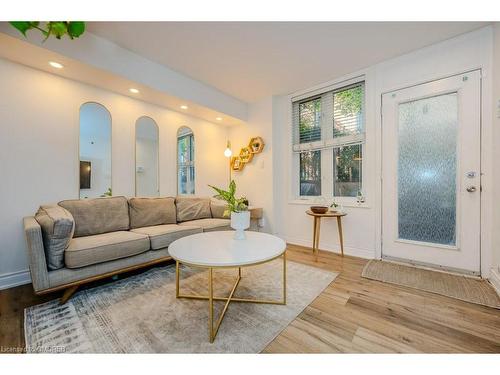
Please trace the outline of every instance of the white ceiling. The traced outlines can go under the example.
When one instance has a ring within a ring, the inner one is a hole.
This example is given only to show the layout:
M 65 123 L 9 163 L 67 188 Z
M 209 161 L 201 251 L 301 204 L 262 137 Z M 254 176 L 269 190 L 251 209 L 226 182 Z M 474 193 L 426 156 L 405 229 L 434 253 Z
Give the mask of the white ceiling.
M 273 22 L 267 23 L 239 22 L 92 22 L 87 24 L 89 31 L 151 60 L 169 67 L 193 78 L 213 86 L 226 93 L 247 102 L 254 102 L 266 96 L 284 94 L 310 87 L 414 50 L 484 26 L 486 22 L 399 22 L 395 23 L 357 22 Z
M 243 120 L 232 116 L 222 111 L 214 110 L 212 106 L 182 99 L 169 91 L 156 89 L 147 84 L 139 83 L 112 70 L 101 69 L 75 58 L 54 51 L 48 48 L 51 41 L 37 45 L 33 39 L 26 39 L 16 31 L 16 38 L 2 32 L 4 31 L 13 32 L 10 26 L 6 28 L 4 23 L 0 22 L 0 57 L 60 76 L 85 83 L 136 99 L 168 108 L 181 114 L 179 120 L 185 116 L 194 116 L 223 126 L 241 124 Z M 83 38 L 72 42 L 67 39 L 68 45 L 78 51 L 83 51 L 90 56 L 88 45 L 82 44 Z M 48 64 L 49 60 L 63 64 L 64 69 L 55 69 Z M 176 79 L 177 85 L 184 85 L 185 89 L 189 83 L 181 79 Z M 141 93 L 135 94 L 128 90 L 132 87 L 139 89 Z M 208 90 L 205 96 L 210 97 L 215 90 Z M 115 55 L 119 52 L 116 48 L 111 51 L 111 55 Z M 184 110 L 179 107 L 183 105 L 188 105 L 188 109 Z M 109 58 L 105 54 L 101 53 L 98 57 Z M 59 45 L 60 41 L 51 40 L 55 45 Z M 126 65 L 127 61 L 121 61 L 121 66 Z M 144 65 L 139 67 L 147 70 L 148 66 Z M 216 117 L 222 117 L 223 121 L 217 121 Z M 137 64 L 132 67 L 137 70 Z M 94 39 L 89 41 L 96 44 Z M 86 39 L 92 34 L 87 34 Z M 159 74 L 164 73 L 160 70 Z

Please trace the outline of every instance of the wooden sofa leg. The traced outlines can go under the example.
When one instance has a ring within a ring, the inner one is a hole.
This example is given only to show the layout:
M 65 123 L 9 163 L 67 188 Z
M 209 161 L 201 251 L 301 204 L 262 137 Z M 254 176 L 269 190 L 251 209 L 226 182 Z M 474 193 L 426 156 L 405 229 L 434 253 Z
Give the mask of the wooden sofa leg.
M 77 290 L 79 286 L 77 285 L 67 288 L 64 292 L 63 295 L 60 300 L 59 304 L 62 305 L 66 303 L 76 291 Z

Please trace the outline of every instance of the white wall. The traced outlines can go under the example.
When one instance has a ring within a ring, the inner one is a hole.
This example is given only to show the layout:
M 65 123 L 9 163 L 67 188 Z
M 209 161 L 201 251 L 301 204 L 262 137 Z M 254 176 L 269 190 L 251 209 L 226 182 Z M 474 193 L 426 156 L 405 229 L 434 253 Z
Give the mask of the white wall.
M 249 106 L 248 117 L 248 122 L 244 125 L 237 126 L 233 127 L 229 133 L 233 155 L 238 155 L 242 147 L 248 146 L 250 139 L 257 136 L 261 136 L 265 143 L 265 145 L 262 153 L 254 155 L 253 159 L 250 163 L 246 164 L 242 171 L 232 171 L 232 177 L 237 185 L 237 195 L 246 196 L 252 206 L 264 207 L 264 225 L 263 230 L 267 232 L 273 232 L 272 224 L 274 220 L 273 193 L 273 125 L 272 121 L 273 109 L 273 98 L 270 97 Z
M 380 181 L 381 161 L 381 123 L 380 112 L 381 94 L 387 91 L 479 68 L 483 69 L 483 103 L 482 154 L 483 181 L 482 240 L 483 251 L 482 262 L 482 274 L 488 277 L 492 256 L 492 234 L 494 230 L 492 208 L 493 142 L 491 120 L 491 62 L 492 30 L 490 26 L 411 53 L 319 85 L 290 95 L 272 98 L 272 114 L 268 114 L 270 98 L 250 107 L 250 113 L 260 113 L 265 117 L 258 123 L 267 123 L 271 117 L 273 131 L 272 140 L 266 139 L 267 143 L 272 143 L 273 153 L 273 169 L 268 171 L 273 178 L 272 191 L 269 187 L 269 182 L 261 180 L 270 174 L 255 173 L 256 167 L 243 171 L 245 181 L 257 180 L 260 187 L 273 192 L 273 202 L 263 201 L 265 210 L 273 210 L 275 214 L 269 227 L 289 242 L 311 246 L 312 240 L 312 220 L 304 214 L 310 203 L 297 201 L 291 192 L 291 187 L 295 182 L 291 169 L 291 97 L 309 91 L 361 75 L 365 75 L 367 101 L 366 102 L 366 142 L 364 156 L 364 192 L 367 202 L 360 207 L 355 203 L 343 206 L 348 215 L 343 219 L 345 249 L 345 253 L 369 258 L 380 257 L 381 245 L 380 235 L 381 231 L 381 185 Z M 339 251 L 339 242 L 335 220 L 323 220 L 321 234 L 320 249 Z M 241 135 L 238 128 L 231 132 L 232 140 Z M 252 192 L 253 196 L 260 197 L 265 193 Z M 499 149 L 498 136 L 495 141 Z M 251 173 L 259 177 L 254 179 Z M 267 108 L 261 103 L 268 103 Z
M 79 159 L 78 155 L 79 131 L 79 107 L 86 102 L 93 101 L 103 104 L 112 114 L 112 185 L 114 195 L 135 196 L 135 123 L 138 118 L 145 115 L 154 119 L 159 126 L 160 168 L 160 195 L 165 196 L 176 196 L 176 133 L 179 126 L 186 125 L 193 130 L 196 141 L 196 195 L 213 195 L 207 184 L 223 185 L 227 183 L 228 174 L 223 153 L 227 136 L 227 128 L 143 102 L 0 59 L 0 175 L 2 179 L 0 185 L 1 208 L 0 215 L 0 288 L 25 281 L 27 265 L 25 240 L 22 228 L 22 218 L 35 213 L 40 204 L 56 202 L 63 199 L 79 197 Z
M 494 205 L 492 205 L 494 210 L 493 216 L 494 216 L 493 226 L 494 230 L 493 245 L 493 259 L 492 266 L 496 273 L 495 275 L 497 278 L 496 285 L 500 294 L 500 231 L 498 230 L 500 227 L 500 204 L 496 201 L 500 195 L 500 168 L 498 164 L 500 160 L 500 23 L 496 22 L 494 26 L 493 59 L 493 91 L 492 102 L 493 126 L 494 132 L 493 136 L 494 144 L 494 154 L 493 158 L 496 165 L 494 169 L 494 190 L 493 195 L 496 199 Z

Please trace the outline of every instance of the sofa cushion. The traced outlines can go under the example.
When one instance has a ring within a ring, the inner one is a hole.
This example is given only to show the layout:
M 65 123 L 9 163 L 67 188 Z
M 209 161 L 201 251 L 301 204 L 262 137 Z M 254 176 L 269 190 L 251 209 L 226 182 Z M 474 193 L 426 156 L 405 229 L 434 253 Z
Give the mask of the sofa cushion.
M 51 288 L 97 276 L 111 272 L 115 272 L 126 268 L 139 266 L 140 267 L 147 263 L 154 262 L 160 260 L 166 260 L 171 259 L 167 249 L 164 249 L 155 251 L 151 250 L 135 255 L 86 267 L 72 269 L 70 268 L 64 268 L 57 270 L 48 273 L 48 277 L 49 287 Z
M 68 268 L 77 268 L 122 258 L 142 253 L 149 250 L 150 244 L 148 236 L 142 234 L 124 231 L 113 232 L 76 238 L 73 238 L 65 252 L 65 263 Z
M 203 232 L 215 231 L 228 230 L 232 230 L 230 226 L 230 219 L 208 218 L 210 219 L 202 219 L 184 222 L 179 224 L 181 226 L 189 226 L 202 228 Z
M 212 216 L 210 209 L 210 198 L 206 198 L 186 197 L 179 196 L 176 198 L 177 216 L 177 221 L 182 222 L 192 220 L 207 218 L 211 218 Z
M 218 200 L 211 200 L 210 202 L 210 206 L 212 218 L 224 219 L 228 219 L 230 217 L 228 216 L 224 216 L 224 212 L 230 207 L 227 204 L 222 201 Z
M 200 227 L 183 225 L 183 226 L 175 224 L 169 224 L 163 225 L 154 226 L 132 229 L 131 232 L 138 233 L 148 235 L 150 240 L 151 245 L 151 249 L 156 250 L 161 249 L 167 247 L 174 241 L 178 239 L 192 234 L 201 233 L 203 229 Z
M 75 230 L 74 237 L 86 236 L 129 229 L 129 223 L 128 202 L 126 197 L 117 197 L 75 200 L 67 200 L 59 202 L 59 205 L 68 210 L 73 216 L 75 223 Z
M 130 228 L 136 228 L 167 224 L 176 224 L 176 213 L 175 198 L 169 197 L 164 198 L 133 198 L 129 199 Z
M 64 267 L 64 252 L 67 248 L 73 236 L 75 226 L 73 218 L 70 212 L 63 208 L 57 205 L 42 205 L 36 213 L 35 218 L 40 225 L 42 230 L 42 235 L 48 270 L 55 270 Z

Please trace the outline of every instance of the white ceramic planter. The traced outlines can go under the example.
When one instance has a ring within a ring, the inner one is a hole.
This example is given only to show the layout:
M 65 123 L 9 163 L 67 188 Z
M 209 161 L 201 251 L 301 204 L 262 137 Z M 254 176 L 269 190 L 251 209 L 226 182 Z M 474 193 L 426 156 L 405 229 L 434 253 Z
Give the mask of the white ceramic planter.
M 250 227 L 250 211 L 243 211 L 241 212 L 231 212 L 231 221 L 230 226 L 235 230 L 234 239 L 241 240 L 246 238 L 244 230 Z

